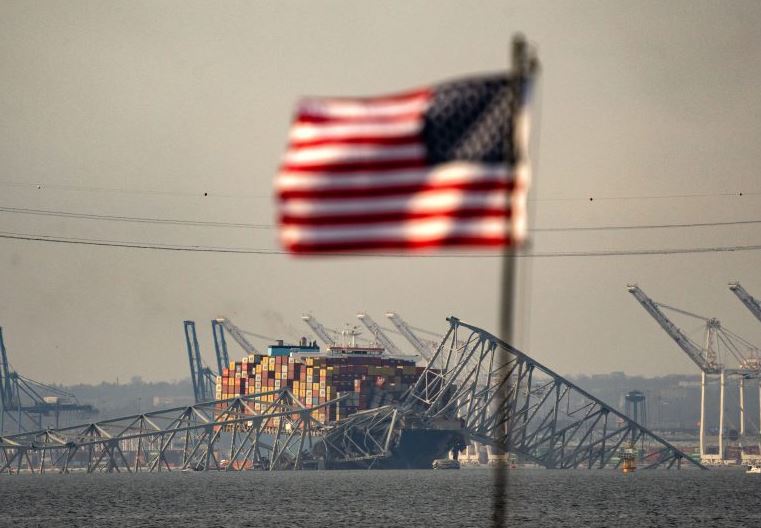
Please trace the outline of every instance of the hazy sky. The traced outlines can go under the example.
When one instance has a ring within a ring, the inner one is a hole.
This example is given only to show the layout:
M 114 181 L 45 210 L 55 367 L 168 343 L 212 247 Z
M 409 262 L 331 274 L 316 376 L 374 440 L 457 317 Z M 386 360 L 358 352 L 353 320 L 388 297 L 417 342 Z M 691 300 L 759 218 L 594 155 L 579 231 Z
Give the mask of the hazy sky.
M 761 2 L 462 2 L 458 1 L 338 2 L 53 2 L 1 1 L 0 6 L 0 207 L 139 217 L 261 224 L 261 229 L 116 222 L 0 212 L 0 232 L 140 242 L 276 249 L 272 180 L 283 151 L 294 102 L 302 95 L 368 95 L 399 91 L 464 74 L 505 68 L 511 34 L 522 30 L 537 47 L 543 67 L 533 203 L 535 228 L 761 220 Z M 307 332 L 299 315 L 310 310 L 327 326 L 341 327 L 363 309 L 381 321 L 385 310 L 396 310 L 416 326 L 445 331 L 448 314 L 496 331 L 499 258 L 363 258 L 312 260 L 276 255 L 210 254 L 84 246 L 0 239 L 0 320 L 12 364 L 25 376 L 45 381 L 95 382 L 139 375 L 150 381 L 188 376 L 181 321 L 196 320 L 205 358 L 213 363 L 209 319 L 224 313 L 248 331 L 291 338 Z M 761 345 L 761 326 L 727 289 L 727 281 L 739 279 L 750 292 L 761 298 L 761 250 L 730 253 L 640 256 L 524 258 L 517 346 L 555 370 L 565 373 L 624 371 L 631 374 L 696 373 L 696 369 L 624 289 L 634 280 L 657 300 L 720 319 L 728 327 Z M 682 248 L 761 244 L 761 223 L 738 226 L 603 232 L 541 232 L 534 235 L 534 252 Z M 699 321 L 675 318 L 684 328 L 699 337 Z

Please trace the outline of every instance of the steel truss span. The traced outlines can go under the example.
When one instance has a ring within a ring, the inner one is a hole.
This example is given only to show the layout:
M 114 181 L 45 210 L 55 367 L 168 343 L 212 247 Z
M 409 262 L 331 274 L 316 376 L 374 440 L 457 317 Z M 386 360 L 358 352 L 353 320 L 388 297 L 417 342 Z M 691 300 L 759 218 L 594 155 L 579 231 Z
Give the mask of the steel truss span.
M 107 472 L 149 472 L 173 470 L 271 470 L 355 467 L 412 467 L 426 457 L 444 456 L 448 450 L 460 450 L 472 440 L 552 469 L 617 467 L 624 453 L 638 458 L 637 465 L 644 468 L 679 467 L 684 463 L 706 469 L 668 442 L 559 375 L 484 330 L 449 317 L 449 329 L 417 381 L 396 404 L 359 412 L 329 425 L 314 419 L 314 411 L 337 403 L 338 399 L 307 409 L 288 388 L 71 427 L 0 437 L 0 473 Z
M 547 468 L 601 468 L 619 465 L 622 448 L 636 453 L 642 466 L 648 468 L 680 466 L 684 461 L 698 468 L 706 469 L 670 443 L 518 350 L 483 330 L 450 317 L 450 328 L 425 371 L 406 397 L 406 408 L 415 410 L 427 419 L 444 418 L 458 418 L 463 421 L 471 439 L 516 454 Z
M 392 449 L 398 445 L 400 433 L 400 409 L 395 406 L 389 405 L 354 414 L 343 420 L 330 430 L 326 432 L 324 457 L 327 468 L 342 467 L 359 467 L 372 468 L 378 463 L 393 456 Z
M 331 402 L 307 409 L 287 389 L 130 416 L 73 427 L 0 437 L 0 473 L 64 473 L 72 471 L 95 472 L 157 472 L 170 470 L 227 470 L 260 469 L 264 470 L 301 469 L 317 462 L 310 455 L 317 442 L 321 442 L 323 424 L 311 416 L 314 412 Z M 255 403 L 260 403 L 263 409 L 257 413 L 253 408 Z M 272 396 L 273 401 L 265 401 L 266 396 Z

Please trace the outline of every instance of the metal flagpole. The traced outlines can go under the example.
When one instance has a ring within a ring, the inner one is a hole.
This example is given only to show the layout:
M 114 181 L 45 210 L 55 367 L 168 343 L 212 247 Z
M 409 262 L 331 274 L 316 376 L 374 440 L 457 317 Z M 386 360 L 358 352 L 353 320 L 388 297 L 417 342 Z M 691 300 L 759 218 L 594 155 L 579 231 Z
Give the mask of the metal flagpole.
M 512 40 L 510 82 L 515 83 L 515 96 L 511 102 L 510 117 L 512 124 L 509 128 L 509 132 L 512 136 L 507 143 L 506 162 L 511 170 L 516 171 L 527 170 L 521 163 L 528 163 L 525 150 L 528 137 L 520 137 L 520 119 L 531 79 L 538 66 L 536 58 L 530 55 L 527 43 L 523 35 L 517 33 Z M 515 303 L 516 261 L 514 257 L 515 243 L 512 239 L 510 244 L 505 250 L 502 261 L 500 302 L 499 311 L 499 336 L 505 342 L 512 345 L 514 335 Z M 508 448 L 506 441 L 494 461 L 494 492 L 492 514 L 492 526 L 501 528 L 506 525 L 508 472 Z M 504 433 L 508 433 L 509 423 L 505 420 L 508 406 L 507 401 L 511 383 L 502 384 L 503 390 L 499 393 L 496 404 L 503 418 Z M 509 360 L 509 354 L 506 349 L 499 347 L 499 365 L 506 365 Z

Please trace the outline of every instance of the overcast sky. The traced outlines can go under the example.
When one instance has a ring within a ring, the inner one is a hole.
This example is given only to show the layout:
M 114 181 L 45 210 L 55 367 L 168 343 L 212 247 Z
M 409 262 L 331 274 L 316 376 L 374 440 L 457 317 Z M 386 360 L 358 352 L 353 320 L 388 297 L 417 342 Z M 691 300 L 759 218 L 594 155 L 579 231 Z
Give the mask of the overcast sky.
M 535 150 L 536 173 L 531 195 L 534 228 L 719 222 L 761 220 L 761 2 L 459 2 L 455 1 L 341 2 L 9 2 L 0 2 L 0 207 L 122 216 L 258 224 L 262 228 L 215 227 L 108 221 L 0 212 L 1 232 L 151 243 L 277 249 L 272 182 L 284 146 L 294 103 L 301 95 L 372 95 L 418 87 L 455 76 L 506 68 L 510 35 L 521 30 L 538 48 L 543 68 Z M 195 319 L 205 359 L 213 363 L 209 320 L 223 313 L 248 331 L 290 339 L 307 332 L 299 316 L 309 310 L 328 327 L 343 327 L 361 309 L 383 322 L 383 312 L 394 309 L 416 326 L 444 331 L 450 314 L 496 332 L 499 283 L 499 258 L 403 258 L 293 259 L 285 255 L 172 252 L 0 239 L 0 320 L 12 365 L 26 377 L 51 382 L 96 382 L 139 375 L 148 380 L 177 379 L 188 376 L 181 321 Z M 761 326 L 727 289 L 728 280 L 740 280 L 750 292 L 761 298 L 761 250 L 730 253 L 523 258 L 517 346 L 562 374 L 620 371 L 633 374 L 695 373 L 696 369 L 625 290 L 626 282 L 638 282 L 654 299 L 701 314 L 718 316 L 727 327 L 761 345 Z M 668 249 L 761 244 L 761 223 L 719 227 L 581 232 L 541 232 L 534 234 L 534 252 Z M 675 317 L 676 321 L 699 340 L 701 321 Z

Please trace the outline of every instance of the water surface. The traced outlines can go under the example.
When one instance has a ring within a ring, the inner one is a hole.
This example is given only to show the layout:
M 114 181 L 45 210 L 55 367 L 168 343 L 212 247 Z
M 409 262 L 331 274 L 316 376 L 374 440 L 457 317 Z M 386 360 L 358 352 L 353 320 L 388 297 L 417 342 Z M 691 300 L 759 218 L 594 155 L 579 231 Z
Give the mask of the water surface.
M 98 526 L 313 527 L 389 527 L 488 526 L 493 486 L 491 471 L 484 469 L 465 469 L 458 471 L 352 471 L 126 474 L 95 474 L 0 476 L 0 526 L 30 527 L 45 526 Z M 630 475 L 607 471 L 569 471 L 517 470 L 509 473 L 509 526 L 554 527 L 761 527 L 761 475 L 747 475 L 740 471 L 643 471 Z

